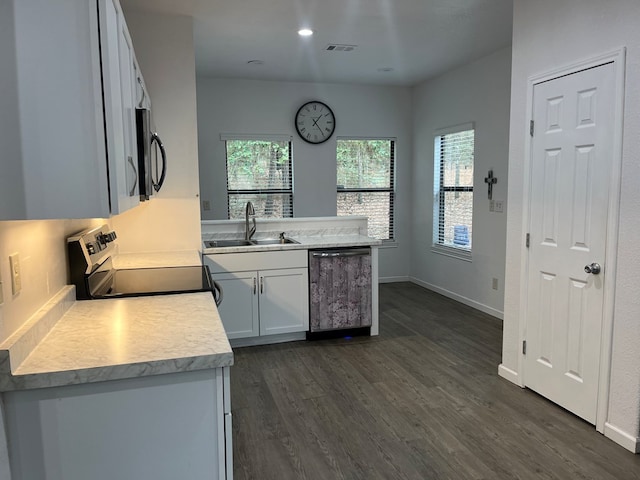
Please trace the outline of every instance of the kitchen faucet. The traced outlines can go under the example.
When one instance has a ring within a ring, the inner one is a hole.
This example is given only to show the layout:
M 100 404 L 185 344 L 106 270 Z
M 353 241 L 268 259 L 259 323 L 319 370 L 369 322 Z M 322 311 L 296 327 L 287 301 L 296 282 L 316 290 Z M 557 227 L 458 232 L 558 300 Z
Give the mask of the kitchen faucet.
M 251 201 L 246 203 L 245 218 L 245 241 L 250 241 L 252 236 L 255 234 L 256 229 L 255 210 L 253 205 Z M 249 217 L 251 217 L 253 224 L 251 229 L 249 225 L 250 223 Z

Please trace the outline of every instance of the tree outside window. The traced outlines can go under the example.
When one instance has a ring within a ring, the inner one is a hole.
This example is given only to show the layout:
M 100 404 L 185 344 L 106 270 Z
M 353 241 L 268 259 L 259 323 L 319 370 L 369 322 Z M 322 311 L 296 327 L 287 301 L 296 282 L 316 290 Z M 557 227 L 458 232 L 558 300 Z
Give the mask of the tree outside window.
M 247 140 L 226 140 L 226 159 L 227 179 L 228 219 L 241 219 L 245 217 L 245 206 L 248 201 L 253 202 L 257 217 L 287 218 L 293 216 L 292 162 L 291 147 L 291 141 Z
M 388 139 L 337 139 L 337 216 L 359 215 L 368 217 L 368 235 L 383 240 L 392 240 L 394 236 L 393 220 L 395 195 L 394 188 L 394 167 L 395 141 Z

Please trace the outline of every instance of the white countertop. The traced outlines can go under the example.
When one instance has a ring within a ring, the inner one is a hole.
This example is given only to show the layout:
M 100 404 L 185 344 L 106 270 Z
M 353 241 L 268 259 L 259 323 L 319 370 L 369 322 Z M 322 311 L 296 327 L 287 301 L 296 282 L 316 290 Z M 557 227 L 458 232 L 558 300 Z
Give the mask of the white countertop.
M 74 301 L 74 287 L 66 287 L 17 333 L 0 346 L 0 391 L 20 390 L 96 382 L 229 366 L 233 364 L 233 355 L 211 292 L 94 300 Z M 128 265 L 143 266 L 170 265 L 174 262 L 161 262 L 158 257 L 150 262 L 127 260 Z M 194 252 L 182 258 L 193 258 Z
M 292 250 L 326 248 L 354 247 L 363 246 L 378 246 L 382 244 L 382 241 L 368 236 L 357 234 L 315 235 L 305 235 L 303 233 L 299 235 L 292 234 L 286 236 L 300 243 L 293 243 L 269 245 L 236 246 L 232 247 L 216 247 L 214 248 L 206 247 L 203 242 L 203 254 L 243 253 L 250 252 Z M 210 240 L 214 238 L 210 235 L 205 237 L 204 241 Z

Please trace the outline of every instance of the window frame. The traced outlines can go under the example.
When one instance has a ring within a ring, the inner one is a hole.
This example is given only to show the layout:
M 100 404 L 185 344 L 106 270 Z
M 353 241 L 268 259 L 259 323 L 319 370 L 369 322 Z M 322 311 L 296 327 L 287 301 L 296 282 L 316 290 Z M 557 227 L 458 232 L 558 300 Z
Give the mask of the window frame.
M 342 136 L 336 138 L 336 176 L 337 174 L 337 143 L 340 141 L 387 141 L 391 142 L 390 151 L 390 187 L 366 188 L 340 188 L 336 187 L 336 194 L 343 193 L 383 193 L 387 192 L 390 194 L 388 218 L 389 220 L 389 238 L 385 239 L 379 239 L 385 244 L 392 244 L 396 242 L 395 233 L 395 214 L 396 192 L 396 176 L 395 172 L 396 162 L 397 137 L 372 137 Z
M 471 262 L 473 249 L 473 236 L 471 244 L 468 248 L 460 246 L 444 244 L 444 234 L 439 233 L 445 229 L 442 229 L 440 221 L 444 218 L 446 210 L 445 199 L 446 192 L 460 192 L 471 193 L 472 197 L 472 202 L 471 225 L 473 225 L 473 209 L 475 185 L 475 173 L 476 131 L 475 122 L 467 123 L 437 130 L 434 136 L 434 181 L 433 224 L 432 222 L 433 230 L 431 250 L 436 253 L 452 257 Z M 444 170 L 442 167 L 442 137 L 452 134 L 465 132 L 468 131 L 473 131 L 473 160 L 474 172 L 473 181 L 471 186 L 446 186 L 444 183 Z
M 220 134 L 220 140 L 224 142 L 225 160 L 226 191 L 227 207 L 227 219 L 231 219 L 230 214 L 230 198 L 234 196 L 258 194 L 290 195 L 290 206 L 289 210 L 291 215 L 287 217 L 268 217 L 271 218 L 294 218 L 294 199 L 293 154 L 293 143 L 291 135 L 275 135 L 253 134 Z M 290 189 L 284 189 L 280 188 L 274 189 L 257 188 L 255 189 L 229 189 L 229 175 L 227 141 L 254 141 L 277 142 L 286 142 L 289 146 L 289 166 Z

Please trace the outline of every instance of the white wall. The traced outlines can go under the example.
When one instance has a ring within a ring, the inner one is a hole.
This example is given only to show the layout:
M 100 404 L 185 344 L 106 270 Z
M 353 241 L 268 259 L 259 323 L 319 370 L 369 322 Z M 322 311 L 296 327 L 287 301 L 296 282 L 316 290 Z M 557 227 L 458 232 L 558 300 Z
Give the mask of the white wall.
M 528 123 L 526 116 L 527 88 L 528 78 L 623 46 L 627 46 L 627 59 L 620 223 L 618 253 L 620 260 L 617 265 L 612 366 L 608 423 L 635 440 L 640 420 L 640 296 L 637 291 L 640 284 L 640 250 L 637 245 L 640 234 L 640 134 L 640 30 L 637 23 L 640 18 L 640 3 L 636 0 L 621 0 L 606 2 L 595 0 L 538 0 L 534 2 L 526 0 L 514 0 L 514 24 L 509 161 L 509 210 L 508 214 L 505 307 L 502 365 L 514 372 L 516 381 L 521 373 L 518 368 L 519 347 L 520 275 L 520 257 L 523 238 L 522 217 L 523 162 Z
M 490 212 L 485 178 L 490 168 L 498 180 L 493 189 L 493 200 L 506 200 L 507 180 L 511 49 L 507 48 L 416 86 L 413 93 L 413 132 L 414 156 L 412 177 L 413 181 L 411 275 L 416 282 L 496 316 L 501 317 L 503 302 L 505 234 L 507 213 Z M 433 226 L 434 138 L 438 129 L 471 122 L 475 122 L 475 145 L 472 262 L 459 259 L 432 252 Z M 492 278 L 498 278 L 498 290 L 492 290 Z
M 195 63 L 193 40 L 193 18 L 185 16 L 160 14 L 127 10 L 126 1 L 123 1 L 125 16 L 132 38 L 137 59 L 151 98 L 153 122 L 167 150 L 168 162 L 167 174 L 164 186 L 152 201 L 144 203 L 139 207 L 113 218 L 113 225 L 119 235 L 120 252 L 159 251 L 201 249 L 200 231 L 198 169 Z
M 2 280 L 1 288 L 4 298 L 4 304 L 0 306 L 0 344 L 11 335 L 54 295 L 67 284 L 68 274 L 66 247 L 66 238 L 77 232 L 106 222 L 106 220 L 54 220 L 32 221 L 10 221 L 0 222 L 0 276 Z M 9 257 L 12 253 L 19 253 L 22 279 L 22 290 L 17 296 L 12 296 Z
M 2 167 L 2 173 L 0 177 L 0 191 L 12 193 L 4 198 L 14 198 L 15 202 L 10 205 L 5 202 L 0 203 L 0 218 L 16 218 L 12 215 L 26 216 L 26 209 L 23 178 L 21 145 L 17 138 L 21 138 L 19 110 L 18 88 L 16 75 L 17 67 L 15 47 L 16 47 L 14 24 L 14 15 L 13 2 L 3 1 L 0 5 L 0 57 L 2 64 L 0 71 L 0 163 Z
M 380 248 L 380 277 L 408 277 L 409 262 L 411 129 L 410 89 L 406 88 L 221 79 L 198 77 L 198 120 L 200 163 L 200 184 L 202 199 L 211 201 L 212 211 L 203 211 L 203 219 L 226 219 L 226 175 L 224 142 L 220 141 L 220 134 L 284 134 L 292 136 L 294 165 L 294 216 L 299 217 L 328 216 L 336 215 L 336 137 L 344 136 L 381 137 L 396 137 L 396 176 L 397 180 L 396 227 L 397 247 Z M 336 117 L 336 132 L 330 140 L 320 145 L 311 145 L 301 140 L 296 134 L 293 119 L 298 108 L 307 101 L 316 99 L 322 101 L 331 107 Z

